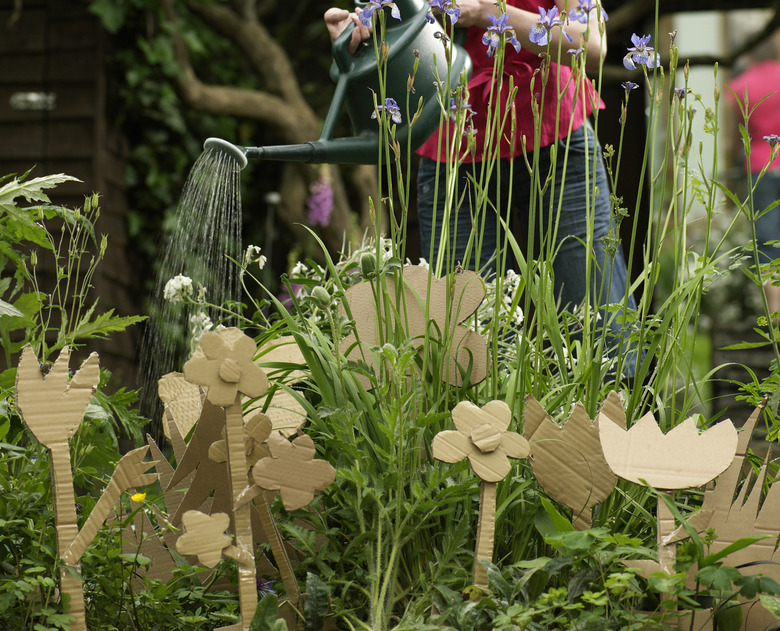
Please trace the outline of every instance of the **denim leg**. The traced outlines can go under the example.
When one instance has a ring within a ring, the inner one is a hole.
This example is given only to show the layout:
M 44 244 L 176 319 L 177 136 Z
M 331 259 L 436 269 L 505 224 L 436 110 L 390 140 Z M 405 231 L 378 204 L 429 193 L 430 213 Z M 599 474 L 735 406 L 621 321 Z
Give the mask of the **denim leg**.
M 443 270 L 452 269 L 459 263 L 466 269 L 479 270 L 485 276 L 495 270 L 494 257 L 497 240 L 496 214 L 490 211 L 478 213 L 476 209 L 474 186 L 467 176 L 473 172 L 474 165 L 463 164 L 459 170 L 456 191 L 452 198 L 458 200 L 449 216 L 449 238 L 446 246 Z M 418 211 L 421 245 L 421 255 L 434 267 L 438 255 L 445 212 L 446 190 L 446 169 L 444 164 L 439 165 L 438 179 L 436 172 L 437 162 L 423 157 L 420 162 L 417 177 Z M 479 248 L 479 266 L 475 265 L 476 252 Z
M 554 183 L 549 184 L 541 202 L 537 199 L 532 212 L 530 205 L 531 178 L 522 158 L 516 160 L 514 189 L 519 221 L 515 234 L 522 244 L 532 226 L 534 231 L 533 247 L 529 257 L 539 258 L 541 252 L 556 251 L 552 264 L 554 275 L 554 292 L 562 307 L 571 308 L 583 302 L 589 284 L 591 303 L 601 308 L 602 317 L 607 317 L 604 305 L 621 304 L 626 297 L 627 270 L 621 247 L 618 240 L 614 252 L 608 252 L 603 239 L 609 236 L 612 225 L 608 180 L 601 156 L 602 150 L 588 122 L 571 134 L 568 144 L 568 158 L 564 169 L 564 158 L 567 140 L 558 141 Z M 610 319 L 610 331 L 614 337 L 610 345 L 626 335 L 626 331 L 618 316 Z M 551 153 L 549 148 L 543 148 L 539 155 L 539 169 L 542 177 L 546 177 L 550 167 Z M 634 373 L 635 356 L 627 361 L 626 372 L 629 376 Z M 586 248 L 590 221 L 592 225 L 592 247 L 589 253 Z M 625 304 L 631 309 L 637 308 L 633 296 L 629 294 Z M 588 260 L 590 259 L 590 282 L 586 283 Z M 594 154 L 597 161 L 594 175 Z M 551 209 L 550 200 L 556 200 Z M 545 242 L 554 238 L 554 244 Z M 594 190 L 599 191 L 594 199 Z
M 765 213 L 766 208 L 780 198 L 780 171 L 767 171 L 756 187 L 757 174 L 752 175 L 752 181 L 755 188 L 753 194 L 754 209 L 756 214 L 763 213 L 756 221 L 755 226 L 758 248 L 765 258 L 760 262 L 765 263 L 780 257 L 780 252 L 772 245 L 767 245 L 767 242 L 780 240 L 780 207 L 776 207 Z

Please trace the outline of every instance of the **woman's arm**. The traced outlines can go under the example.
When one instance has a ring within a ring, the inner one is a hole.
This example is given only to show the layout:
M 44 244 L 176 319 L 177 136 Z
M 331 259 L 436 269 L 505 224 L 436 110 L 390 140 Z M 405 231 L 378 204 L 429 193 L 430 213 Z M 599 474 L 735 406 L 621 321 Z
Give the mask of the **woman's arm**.
M 556 50 L 562 37 L 562 49 L 565 51 L 571 48 L 585 47 L 584 37 L 586 30 L 590 28 L 587 44 L 586 69 L 596 70 L 607 54 L 606 33 L 602 36 L 599 31 L 599 22 L 595 8 L 590 13 L 590 20 L 588 24 L 571 21 L 563 27 L 572 39 L 571 44 L 562 36 L 559 26 L 551 30 L 550 50 Z M 461 12 L 460 17 L 456 25 L 465 27 L 474 26 L 485 29 L 490 25 L 489 15 L 498 16 L 498 9 L 495 0 L 458 0 L 457 5 Z M 514 29 L 518 40 L 527 51 L 541 52 L 547 48 L 533 43 L 529 38 L 529 31 L 540 19 L 539 13 L 508 6 L 509 18 L 508 22 Z M 580 4 L 575 0 L 555 0 L 559 13 L 576 8 Z

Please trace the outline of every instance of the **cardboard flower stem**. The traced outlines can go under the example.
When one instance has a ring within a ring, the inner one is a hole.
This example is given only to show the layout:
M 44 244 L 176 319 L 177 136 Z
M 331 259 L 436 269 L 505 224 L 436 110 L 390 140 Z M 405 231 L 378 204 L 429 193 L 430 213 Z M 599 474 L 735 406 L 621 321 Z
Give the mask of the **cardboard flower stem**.
M 257 496 L 261 500 L 256 503 L 262 526 L 268 539 L 288 597 L 294 605 L 298 605 L 300 595 L 290 560 L 284 548 L 282 540 L 277 528 L 268 502 L 265 493 L 261 491 Z M 252 506 L 248 502 L 247 507 Z
M 663 571 L 669 574 L 673 574 L 676 555 L 676 543 L 668 543 L 675 530 L 675 521 L 674 516 L 662 498 L 662 494 L 666 494 L 670 499 L 674 500 L 674 491 L 664 492 L 658 491 L 657 502 L 657 535 L 658 561 Z
M 247 551 L 252 559 L 254 557 L 253 540 L 251 525 L 250 505 L 236 506 L 236 499 L 248 484 L 246 464 L 242 409 L 240 396 L 237 392 L 235 402 L 225 409 L 226 415 L 226 439 L 235 529 L 235 544 L 239 551 Z M 244 629 L 248 629 L 257 606 L 256 570 L 254 562 L 248 563 L 237 560 L 239 599 L 242 622 Z M 240 559 L 244 556 L 239 554 Z
M 495 523 L 497 483 L 481 481 L 481 489 L 480 508 L 476 543 L 473 579 L 475 585 L 486 590 L 489 584 L 487 571 L 481 561 L 491 562 L 493 556 Z
M 52 489 L 59 559 L 63 559 L 66 550 L 78 535 L 78 530 L 69 446 L 67 440 L 50 445 L 51 461 Z M 76 618 L 70 624 L 71 631 L 86 631 L 86 624 L 83 588 L 80 577 L 80 562 L 64 563 L 60 567 L 60 591 L 63 601 L 63 612 Z

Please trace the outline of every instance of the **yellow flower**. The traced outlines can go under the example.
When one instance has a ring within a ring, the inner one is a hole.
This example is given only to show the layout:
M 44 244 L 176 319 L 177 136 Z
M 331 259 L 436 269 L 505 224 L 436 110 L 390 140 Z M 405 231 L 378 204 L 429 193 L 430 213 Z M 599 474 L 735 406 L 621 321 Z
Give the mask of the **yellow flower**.
M 143 501 L 146 497 L 147 493 L 143 492 L 138 492 L 134 494 L 133 494 L 130 499 L 134 502 L 139 503 Z

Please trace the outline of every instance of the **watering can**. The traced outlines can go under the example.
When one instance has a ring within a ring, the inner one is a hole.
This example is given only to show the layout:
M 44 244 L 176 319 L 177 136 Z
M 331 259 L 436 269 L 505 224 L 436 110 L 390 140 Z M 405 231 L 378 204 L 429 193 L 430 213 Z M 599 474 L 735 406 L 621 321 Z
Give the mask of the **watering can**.
M 379 146 L 379 127 L 372 115 L 375 111 L 374 99 L 379 97 L 378 73 L 373 46 L 361 46 L 354 54 L 347 51 L 354 24 L 350 24 L 333 44 L 333 63 L 330 74 L 336 82 L 335 93 L 319 139 L 301 144 L 259 147 L 240 147 L 219 138 L 208 138 L 203 148 L 220 151 L 233 157 L 243 170 L 248 158 L 281 161 L 340 164 L 375 164 L 378 158 Z M 419 64 L 415 84 L 415 93 L 409 95 L 411 113 L 416 112 L 419 99 L 423 97 L 423 109 L 411 129 L 406 119 L 396 126 L 396 139 L 404 148 L 409 139 L 413 150 L 423 144 L 437 128 L 440 122 L 441 108 L 437 99 L 436 77 L 444 81 L 448 73 L 445 50 L 441 42 L 445 32 L 438 22 L 430 23 L 425 19 L 429 8 L 428 0 L 394 0 L 402 19 L 398 20 L 388 15 L 385 24 L 385 42 L 389 45 L 385 96 L 395 99 L 404 113 L 408 89 L 407 82 L 415 62 L 415 53 L 419 52 Z M 452 61 L 450 75 L 451 86 L 456 87 L 463 71 L 471 73 L 471 61 L 464 48 L 451 41 L 449 45 Z M 352 137 L 333 138 L 333 132 L 345 105 L 355 133 Z M 359 7 L 368 3 L 356 2 Z

